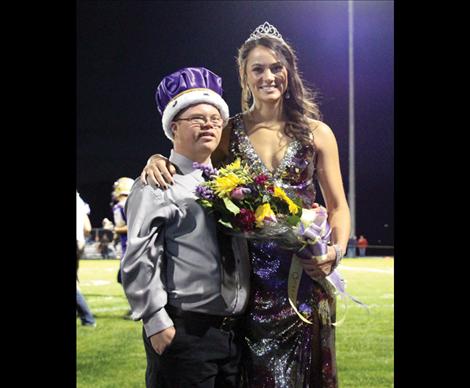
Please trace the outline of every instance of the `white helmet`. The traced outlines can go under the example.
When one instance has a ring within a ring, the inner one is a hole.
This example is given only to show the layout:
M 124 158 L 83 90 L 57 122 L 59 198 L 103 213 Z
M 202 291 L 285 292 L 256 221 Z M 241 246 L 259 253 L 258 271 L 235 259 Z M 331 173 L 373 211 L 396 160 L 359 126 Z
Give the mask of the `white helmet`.
M 112 195 L 113 199 L 117 199 L 120 195 L 129 195 L 134 181 L 133 179 L 126 177 L 120 177 L 113 185 L 113 190 Z

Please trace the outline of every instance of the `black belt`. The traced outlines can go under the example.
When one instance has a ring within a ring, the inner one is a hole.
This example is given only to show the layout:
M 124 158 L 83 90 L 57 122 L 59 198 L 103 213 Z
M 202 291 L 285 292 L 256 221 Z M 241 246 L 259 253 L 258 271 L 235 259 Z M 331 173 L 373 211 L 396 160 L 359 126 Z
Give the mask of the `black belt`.
M 176 317 L 184 319 L 202 322 L 207 324 L 211 326 L 225 331 L 229 331 L 234 329 L 241 321 L 243 316 L 241 315 L 225 316 L 221 316 L 202 313 L 198 312 L 186 311 L 174 306 L 170 305 L 166 305 L 165 309 L 171 318 Z

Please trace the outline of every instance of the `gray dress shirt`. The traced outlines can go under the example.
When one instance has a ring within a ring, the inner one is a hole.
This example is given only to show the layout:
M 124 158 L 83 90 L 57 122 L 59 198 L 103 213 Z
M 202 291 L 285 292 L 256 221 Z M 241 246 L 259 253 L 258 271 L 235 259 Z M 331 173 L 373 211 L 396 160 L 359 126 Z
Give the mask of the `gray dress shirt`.
M 216 221 L 208 212 L 197 203 L 194 193 L 195 187 L 203 181 L 201 170 L 195 170 L 192 165 L 192 161 L 172 150 L 170 161 L 178 167 L 179 171 L 173 178 L 175 183 L 164 191 L 152 185 L 144 185 L 137 178 L 126 203 L 126 212 L 128 228 L 128 246 L 121 264 L 123 286 L 133 312 L 132 318 L 136 320 L 142 319 L 147 337 L 174 325 L 164 308 L 168 304 L 178 307 L 184 310 L 224 316 L 242 313 L 246 307 L 249 289 L 249 261 L 246 240 L 239 238 L 230 238 L 235 260 L 235 270 L 227 277 L 216 236 Z

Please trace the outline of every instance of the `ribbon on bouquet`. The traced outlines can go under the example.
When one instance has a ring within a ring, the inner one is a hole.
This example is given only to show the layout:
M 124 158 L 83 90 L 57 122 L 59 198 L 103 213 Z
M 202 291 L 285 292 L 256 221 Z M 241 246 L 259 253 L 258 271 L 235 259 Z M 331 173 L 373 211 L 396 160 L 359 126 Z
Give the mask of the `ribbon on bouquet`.
M 348 300 L 351 300 L 368 310 L 368 306 L 345 291 L 345 282 L 337 270 L 335 269 L 332 273 L 323 279 L 316 280 L 325 288 L 326 288 L 325 280 L 332 285 L 335 292 L 341 299 L 344 303 L 344 315 L 340 320 L 332 323 L 333 326 L 339 327 L 344 321 L 346 317 L 348 309 Z M 309 324 L 313 324 L 313 322 L 309 321 L 306 317 L 299 312 L 294 301 L 297 301 L 298 290 L 303 270 L 299 257 L 295 254 L 292 258 L 289 274 L 288 283 L 288 299 L 291 306 L 302 321 Z
M 327 213 L 325 208 L 322 207 L 314 209 L 303 209 L 303 216 L 296 232 L 306 244 L 306 246 L 293 255 L 289 272 L 288 283 L 288 299 L 291 306 L 302 321 L 309 324 L 314 324 L 299 312 L 296 306 L 297 296 L 303 269 L 300 258 L 310 259 L 312 258 L 316 260 L 320 263 L 327 259 L 328 242 L 331 233 L 331 229 L 327 221 Z M 328 292 L 328 283 L 332 286 L 335 294 L 340 296 L 344 303 L 345 309 L 344 315 L 340 321 L 332 323 L 332 325 L 338 327 L 344 322 L 347 312 L 349 299 L 360 305 L 368 310 L 368 306 L 349 294 L 345 290 L 345 282 L 336 269 L 331 274 L 321 279 L 316 279 Z

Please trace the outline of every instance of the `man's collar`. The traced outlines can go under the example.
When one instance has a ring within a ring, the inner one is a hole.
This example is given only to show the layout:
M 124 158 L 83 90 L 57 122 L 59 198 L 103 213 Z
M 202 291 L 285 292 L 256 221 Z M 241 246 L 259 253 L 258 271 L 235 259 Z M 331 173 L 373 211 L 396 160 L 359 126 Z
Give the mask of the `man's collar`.
M 183 174 L 189 174 L 195 171 L 202 171 L 193 167 L 194 162 L 190 159 L 180 154 L 173 150 L 171 150 L 171 155 L 170 153 L 169 161 L 176 165 L 180 170 Z M 208 165 L 212 166 L 210 159 Z

